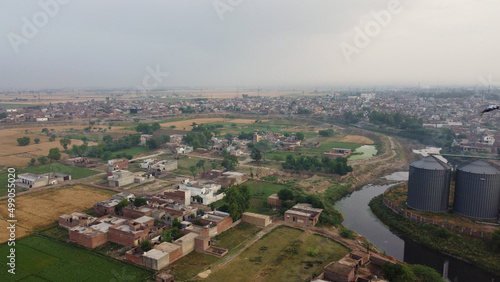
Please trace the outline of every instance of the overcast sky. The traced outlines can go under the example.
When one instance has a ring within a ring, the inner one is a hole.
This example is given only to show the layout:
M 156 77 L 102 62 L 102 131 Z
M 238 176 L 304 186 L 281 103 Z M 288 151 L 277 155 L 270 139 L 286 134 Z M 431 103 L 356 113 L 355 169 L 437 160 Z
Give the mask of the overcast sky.
M 145 84 L 152 87 L 271 86 L 317 86 L 389 84 L 428 85 L 460 84 L 481 85 L 481 81 L 500 82 L 500 6 L 497 0 L 419 0 L 411 1 L 345 0 L 341 1 L 251 0 L 181 0 L 177 1 L 77 0 L 17 0 L 0 2 L 0 89 L 20 88 L 24 89 L 74 87 L 139 87 Z

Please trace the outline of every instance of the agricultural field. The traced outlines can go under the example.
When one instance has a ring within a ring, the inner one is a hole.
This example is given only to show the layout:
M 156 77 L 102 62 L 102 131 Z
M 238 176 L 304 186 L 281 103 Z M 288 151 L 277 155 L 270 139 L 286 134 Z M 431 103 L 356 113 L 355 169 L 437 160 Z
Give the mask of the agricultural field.
M 239 124 L 248 124 L 255 123 L 255 120 L 249 119 L 238 119 L 216 118 L 205 118 L 203 119 L 193 119 L 173 121 L 167 121 L 159 124 L 163 127 L 170 127 L 175 126 L 175 130 L 182 130 L 191 131 L 193 127 L 193 122 L 197 124 L 211 124 L 226 123 L 230 124 L 234 123 Z
M 104 257 L 86 249 L 71 246 L 40 236 L 32 236 L 16 241 L 16 264 L 15 275 L 8 273 L 9 266 L 5 263 L 1 264 L 0 269 L 0 280 L 3 281 L 115 281 L 144 281 L 152 279 L 152 272 L 144 269 L 109 258 Z M 9 246 L 5 244 L 0 246 L 0 253 L 4 254 L 8 254 Z
M 216 257 L 196 252 L 193 252 L 170 265 L 172 269 L 172 274 L 174 274 L 176 280 L 181 281 L 188 280 L 194 277 L 202 270 L 219 261 Z M 212 244 L 217 247 L 229 249 L 229 254 L 233 253 L 236 250 L 234 248 L 241 244 L 245 240 L 252 237 L 257 232 L 262 229 L 246 223 L 241 223 L 236 226 L 226 231 L 212 239 Z
M 254 244 L 239 255 L 230 262 L 218 269 L 216 269 L 204 280 L 211 281 L 222 281 L 228 277 L 235 281 L 303 281 L 309 278 L 314 274 L 318 275 L 329 262 L 340 259 L 348 253 L 348 249 L 330 239 L 297 229 L 282 226 L 275 229 L 270 233 L 264 236 Z
M 27 194 L 16 197 L 16 208 L 15 213 L 17 221 L 16 228 L 17 239 L 26 236 L 32 232 L 54 223 L 60 215 L 77 210 L 82 211 L 89 209 L 97 202 L 108 199 L 116 192 L 93 188 L 88 186 L 78 185 L 56 189 L 50 189 Z M 6 231 L 8 214 L 7 208 L 0 210 L 0 228 Z M 6 242 L 8 238 L 8 232 L 0 232 L 0 243 Z M 0 206 L 7 207 L 7 200 L 1 200 Z

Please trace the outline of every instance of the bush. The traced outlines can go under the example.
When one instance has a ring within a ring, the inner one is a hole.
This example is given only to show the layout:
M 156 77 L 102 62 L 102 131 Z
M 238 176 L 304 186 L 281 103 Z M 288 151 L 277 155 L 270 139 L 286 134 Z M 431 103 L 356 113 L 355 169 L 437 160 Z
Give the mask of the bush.
M 310 247 L 309 247 L 307 251 L 308 256 L 315 257 L 318 255 L 319 251 L 320 250 Z
M 17 143 L 18 141 L 19 146 L 25 146 L 29 145 L 30 141 L 31 141 L 30 138 L 25 136 L 26 137 L 17 138 Z
M 348 229 L 343 228 L 343 230 L 342 228 L 340 232 L 339 232 L 342 237 L 345 238 L 351 239 L 354 240 L 355 238 L 354 232 Z

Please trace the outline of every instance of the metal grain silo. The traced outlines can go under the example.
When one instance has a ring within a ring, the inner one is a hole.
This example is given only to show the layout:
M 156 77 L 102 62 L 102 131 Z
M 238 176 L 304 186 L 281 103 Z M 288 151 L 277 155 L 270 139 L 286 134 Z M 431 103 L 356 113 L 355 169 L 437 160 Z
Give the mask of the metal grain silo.
M 474 218 L 485 219 L 493 219 L 497 218 L 499 205 L 500 193 L 500 171 L 485 161 L 480 160 L 476 160 L 457 169 L 457 175 L 455 189 L 454 208 L 455 212 L 461 215 Z
M 447 211 L 448 207 L 451 175 L 451 166 L 431 155 L 411 163 L 409 170 L 408 193 L 407 202 L 408 206 L 417 210 L 440 212 Z

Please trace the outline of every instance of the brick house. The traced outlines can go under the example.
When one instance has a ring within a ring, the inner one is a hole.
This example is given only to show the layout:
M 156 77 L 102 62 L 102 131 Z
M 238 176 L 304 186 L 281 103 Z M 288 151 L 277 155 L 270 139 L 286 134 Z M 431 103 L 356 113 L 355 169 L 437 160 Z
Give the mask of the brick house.
M 309 204 L 297 204 L 285 212 L 284 216 L 285 222 L 303 225 L 304 226 L 315 226 L 318 221 L 321 214 L 323 210 L 322 209 L 314 208 Z

